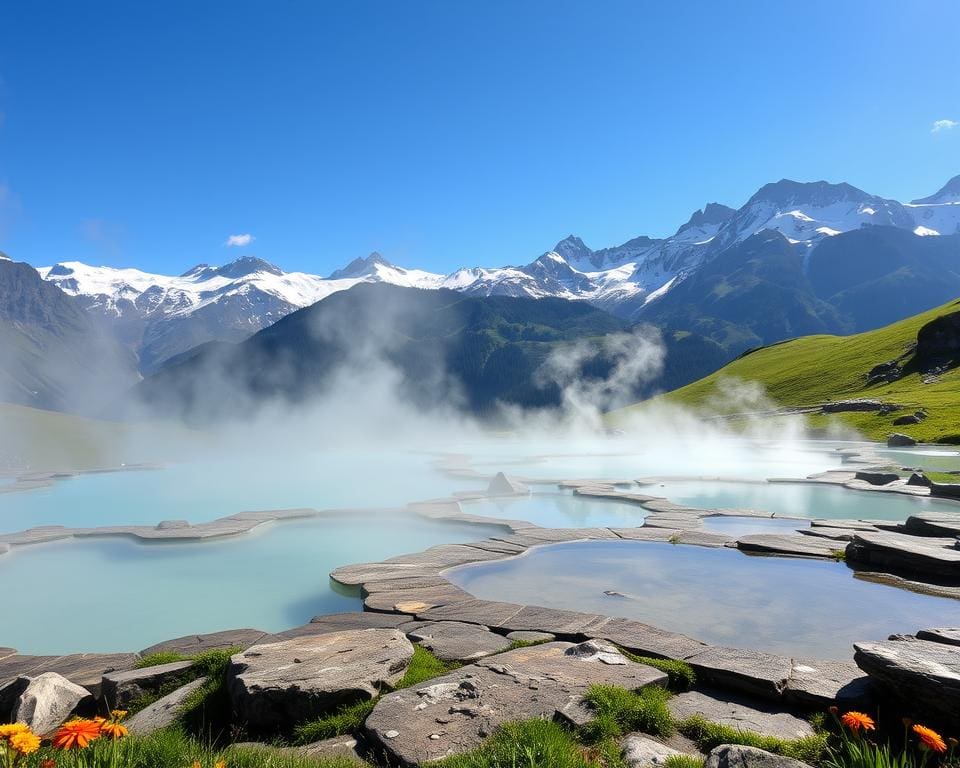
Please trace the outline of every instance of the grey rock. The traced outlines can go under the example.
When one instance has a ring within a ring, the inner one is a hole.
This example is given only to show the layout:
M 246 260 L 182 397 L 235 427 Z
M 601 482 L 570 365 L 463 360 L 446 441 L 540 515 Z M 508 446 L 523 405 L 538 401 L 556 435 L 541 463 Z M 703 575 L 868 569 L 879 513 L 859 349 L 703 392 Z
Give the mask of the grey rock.
M 827 539 L 805 535 L 799 534 L 757 534 L 744 536 L 738 539 L 737 548 L 746 551 L 806 557 L 816 557 L 827 558 L 834 557 L 836 552 L 845 548 L 832 541 Z
M 960 627 L 953 627 L 949 628 L 934 628 L 921 630 L 916 633 L 916 637 L 919 639 L 942 643 L 950 645 L 960 646 Z
M 712 750 L 705 763 L 705 768 L 810 768 L 807 764 L 794 759 L 773 754 L 757 748 L 737 745 L 721 745 Z
M 104 675 L 101 688 L 101 696 L 109 708 L 128 709 L 132 703 L 142 696 L 158 693 L 162 687 L 179 680 L 187 683 L 188 670 L 194 665 L 190 660 L 170 663 Z
M 947 498 L 960 499 L 960 483 L 941 483 L 930 480 L 930 489 L 931 495 Z
M 669 756 L 683 754 L 678 751 L 642 734 L 629 734 L 621 743 L 623 757 L 629 768 L 649 768 L 653 766 L 661 766 Z
M 681 634 L 666 631 L 634 620 L 622 618 L 612 618 L 600 626 L 596 636 L 609 640 L 631 652 L 640 655 L 648 655 L 681 660 L 694 656 L 710 648 L 702 642 Z
M 432 608 L 417 613 L 417 619 L 436 621 L 446 620 L 461 621 L 504 629 L 505 623 L 522 610 L 524 606 L 517 604 L 476 599 L 470 601 Z
M 514 650 L 485 659 L 433 680 L 419 688 L 402 690 L 383 696 L 367 719 L 365 729 L 377 754 L 380 749 L 402 766 L 412 766 L 475 748 L 498 726 L 506 721 L 542 717 L 553 718 L 572 703 L 579 701 L 591 684 L 614 684 L 633 689 L 666 684 L 666 676 L 657 670 L 628 661 L 624 664 L 606 664 L 599 658 L 597 646 L 579 651 L 570 643 L 555 642 Z
M 32 678 L 21 678 L 18 682 L 22 690 L 15 703 L 11 718 L 13 722 L 23 722 L 32 728 L 36 734 L 46 735 L 61 725 L 81 703 L 91 698 L 90 691 L 71 682 L 58 673 L 46 672 Z
M 459 622 L 442 621 L 444 622 L 424 622 L 412 630 L 407 631 L 408 638 L 431 651 L 437 657 L 445 661 L 471 661 L 506 650 L 510 645 L 510 641 L 501 635 L 495 634 L 484 626 Z
M 668 700 L 668 707 L 676 719 L 684 719 L 693 715 L 699 715 L 710 722 L 784 739 L 795 739 L 814 734 L 813 728 L 806 720 L 784 711 L 782 706 L 775 706 L 765 701 L 742 695 L 710 689 L 680 693 Z
M 855 643 L 855 662 L 890 695 L 910 704 L 911 711 L 932 716 L 953 727 L 960 727 L 960 646 L 920 639 L 868 643 Z
M 846 547 L 847 560 L 890 569 L 953 579 L 960 577 L 960 551 L 957 547 L 957 537 L 939 538 L 928 536 L 914 536 L 888 531 L 858 532 Z
M 318 616 L 311 619 L 311 624 L 323 628 L 327 631 L 337 631 L 376 628 L 396 628 L 409 621 L 409 616 L 371 612 L 348 612 L 344 613 Z
M 235 743 L 232 747 L 248 751 L 252 751 L 263 757 L 260 762 L 264 765 L 271 765 L 275 762 L 273 758 L 278 755 L 331 760 L 337 760 L 337 766 L 344 760 L 361 765 L 368 765 L 362 761 L 358 751 L 358 743 L 356 739 L 350 736 L 338 736 L 304 745 L 291 747 L 280 747 L 257 742 L 245 742 Z
M 713 646 L 708 646 L 706 650 L 685 659 L 696 671 L 698 679 L 722 688 L 774 700 L 780 700 L 792 671 L 792 664 L 790 659 L 759 651 Z
M 499 472 L 490 482 L 487 489 L 487 494 L 491 496 L 525 495 L 529 494 L 529 488 L 522 483 L 505 475 L 503 472 Z
M 518 630 L 507 633 L 506 638 L 512 641 L 533 642 L 549 642 L 555 640 L 555 635 L 545 632 L 530 630 Z
M 227 676 L 228 689 L 234 710 L 239 720 L 256 730 L 317 717 L 343 705 L 377 696 L 385 686 L 394 684 L 401 678 L 413 655 L 413 647 L 402 633 L 394 629 L 367 629 L 306 636 L 271 644 L 257 645 L 232 657 Z
M 924 474 L 917 472 L 913 472 L 907 481 L 907 485 L 914 486 L 930 487 L 931 481 Z
M 900 476 L 894 473 L 867 471 L 859 471 L 855 473 L 855 478 L 866 482 L 872 485 L 882 486 L 899 480 Z
M 186 655 L 193 655 L 210 650 L 237 647 L 245 649 L 258 642 L 268 634 L 264 631 L 250 628 L 242 628 L 197 635 L 189 635 L 160 642 L 142 650 L 141 655 L 146 656 L 160 652 L 174 652 Z
M 791 674 L 784 692 L 785 701 L 806 707 L 825 709 L 829 706 L 835 705 L 864 710 L 871 705 L 873 697 L 872 686 L 868 677 L 851 661 L 830 661 L 801 658 L 793 658 Z
M 921 419 L 915 414 L 909 414 L 907 415 L 900 416 L 893 420 L 892 425 L 897 426 L 912 425 L 920 423 Z
M 183 705 L 193 692 L 201 688 L 209 678 L 202 677 L 183 686 L 154 702 L 138 712 L 125 721 L 130 733 L 138 735 L 147 735 L 172 725 L 180 715 Z
M 887 447 L 907 447 L 916 445 L 917 441 L 913 438 L 907 435 L 900 433 L 893 433 L 887 437 Z

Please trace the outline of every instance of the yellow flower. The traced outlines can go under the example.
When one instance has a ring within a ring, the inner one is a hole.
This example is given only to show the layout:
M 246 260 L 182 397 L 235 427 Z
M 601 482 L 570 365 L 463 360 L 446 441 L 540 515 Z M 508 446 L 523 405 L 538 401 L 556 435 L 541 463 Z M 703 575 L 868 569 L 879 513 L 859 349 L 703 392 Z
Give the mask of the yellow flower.
M 127 710 L 116 709 L 111 711 L 111 715 L 113 719 L 118 721 L 123 719 L 128 714 Z
M 0 738 L 7 738 L 18 733 L 29 731 L 31 729 L 25 723 L 17 723 L 0 725 Z
M 118 721 L 110 720 L 101 724 L 101 733 L 105 736 L 111 739 L 116 740 L 125 736 L 128 734 L 128 729 Z
M 214 768 L 226 768 L 226 762 L 223 760 L 219 760 L 221 761 L 216 762 Z
M 28 730 L 13 734 L 9 738 L 9 744 L 19 755 L 27 755 L 37 750 L 40 745 L 40 738 Z

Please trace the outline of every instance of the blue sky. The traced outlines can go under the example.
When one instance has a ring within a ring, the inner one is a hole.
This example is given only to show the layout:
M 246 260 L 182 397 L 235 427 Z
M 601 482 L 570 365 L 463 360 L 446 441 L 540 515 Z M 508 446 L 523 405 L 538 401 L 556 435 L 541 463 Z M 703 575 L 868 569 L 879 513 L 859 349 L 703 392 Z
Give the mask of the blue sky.
M 881 195 L 908 200 L 931 193 L 960 171 L 960 125 L 933 132 L 935 120 L 960 121 L 960 76 L 956 62 L 960 7 L 954 0 L 801 2 L 420 2 L 265 2 L 55 2 L 3 2 L 0 30 L 0 251 L 37 265 L 68 259 L 178 273 L 198 262 L 223 263 L 243 254 L 259 255 L 284 267 L 325 274 L 374 248 L 396 263 L 446 272 L 462 265 L 526 263 L 572 231 L 596 249 L 642 234 L 667 235 L 708 200 L 739 206 L 763 183 L 781 178 L 844 180 Z M 228 236 L 249 233 L 255 238 L 246 246 L 225 246 Z

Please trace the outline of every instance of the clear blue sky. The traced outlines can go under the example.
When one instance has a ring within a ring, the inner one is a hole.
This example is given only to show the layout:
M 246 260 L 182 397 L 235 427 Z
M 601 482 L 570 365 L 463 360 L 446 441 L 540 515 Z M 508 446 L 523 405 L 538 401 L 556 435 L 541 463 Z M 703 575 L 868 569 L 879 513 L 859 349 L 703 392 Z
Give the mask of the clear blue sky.
M 781 178 L 844 180 L 878 194 L 905 200 L 932 193 L 960 170 L 960 127 L 931 132 L 935 120 L 960 120 L 959 5 L 955 0 L 800 2 L 483 2 L 161 1 L 85 2 L 28 0 L 2 3 L 0 21 L 0 250 L 37 265 L 72 259 L 178 273 L 197 262 L 221 263 L 248 252 L 284 266 L 323 274 L 375 248 L 397 263 L 443 271 L 462 265 L 526 263 L 572 231 L 596 249 L 640 234 L 667 235 L 708 200 L 739 206 L 763 183 Z M 247 247 L 225 247 L 229 234 L 253 234 Z

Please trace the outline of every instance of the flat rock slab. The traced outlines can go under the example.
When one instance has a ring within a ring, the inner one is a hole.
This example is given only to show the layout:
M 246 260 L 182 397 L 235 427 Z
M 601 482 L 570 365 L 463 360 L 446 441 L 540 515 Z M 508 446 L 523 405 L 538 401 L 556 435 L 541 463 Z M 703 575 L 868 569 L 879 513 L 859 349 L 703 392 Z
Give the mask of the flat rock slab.
M 950 628 L 934 628 L 921 630 L 916 633 L 916 637 L 919 639 L 942 643 L 950 645 L 960 646 L 960 627 L 954 627 Z
M 520 611 L 525 606 L 518 604 L 476 599 L 469 601 L 427 609 L 416 614 L 417 619 L 422 620 L 438 621 L 447 620 L 460 621 L 494 627 L 503 628 L 503 624 Z
M 707 649 L 707 645 L 688 636 L 668 631 L 630 619 L 620 618 L 612 618 L 601 626 L 595 636 L 611 641 L 633 653 L 682 660 L 701 653 Z
M 178 718 L 185 702 L 193 693 L 204 685 L 209 678 L 202 677 L 191 682 L 154 702 L 127 719 L 125 723 L 131 734 L 140 735 L 147 735 L 172 725 Z
M 704 768 L 811 768 L 807 764 L 794 759 L 773 754 L 757 748 L 737 745 L 721 745 L 711 751 L 706 761 Z
M 472 661 L 507 650 L 512 642 L 501 635 L 492 632 L 484 626 L 459 622 L 448 622 L 423 622 L 406 630 L 408 638 L 430 651 L 441 660 L 450 662 L 454 661 L 461 662 Z
M 865 711 L 869 710 L 873 700 L 873 689 L 869 677 L 865 675 L 853 661 L 830 661 L 800 658 L 793 658 L 791 674 L 784 692 L 784 701 L 802 706 L 823 709 L 833 705 Z
M 784 739 L 794 739 L 814 734 L 813 728 L 808 722 L 767 702 L 745 696 L 712 690 L 698 690 L 678 694 L 668 701 L 668 707 L 676 719 L 683 719 L 697 714 L 710 722 Z
M 168 684 L 175 685 L 178 678 L 188 682 L 188 671 L 194 664 L 190 661 L 180 661 L 103 675 L 101 694 L 109 709 L 128 709 L 132 703 L 143 696 L 158 693 L 162 687 Z
M 421 687 L 394 692 L 382 698 L 366 721 L 365 727 L 375 752 L 382 750 L 403 766 L 412 766 L 476 748 L 498 726 L 507 721 L 541 717 L 551 718 L 570 703 L 579 701 L 591 684 L 613 684 L 635 689 L 651 685 L 666 685 L 666 675 L 653 668 L 631 662 L 607 644 L 554 642 L 515 650 L 485 659 L 433 680 Z
M 855 661 L 861 669 L 893 695 L 911 704 L 915 710 L 921 709 L 953 726 L 960 726 L 960 646 L 918 639 L 906 639 L 874 643 L 855 643 Z
M 269 634 L 261 630 L 249 628 L 242 628 L 197 635 L 189 635 L 162 641 L 142 650 L 140 655 L 145 656 L 161 652 L 174 652 L 189 656 L 211 650 L 232 648 L 237 647 L 245 649 L 257 643 Z
M 112 654 L 101 654 L 91 653 L 56 656 L 36 656 L 18 655 L 10 656 L 0 661 L 0 712 L 6 699 L 4 689 L 21 676 L 36 676 L 45 672 L 56 672 L 76 684 L 88 689 L 94 696 L 98 695 L 103 674 L 132 669 L 140 658 L 137 654 L 130 653 Z
M 798 534 L 757 534 L 740 537 L 737 541 L 737 547 L 743 551 L 805 557 L 821 557 L 826 558 L 835 557 L 837 551 L 845 548 L 832 540 L 796 533 Z
M 649 768 L 653 766 L 662 766 L 668 757 L 683 754 L 677 750 L 672 748 L 643 734 L 630 734 L 621 741 L 622 755 L 629 768 Z
M 907 535 L 900 533 L 879 531 L 858 533 L 846 548 L 848 560 L 899 570 L 953 579 L 960 578 L 960 551 L 957 547 L 957 539 Z
M 408 616 L 371 612 L 347 612 L 343 613 L 319 616 L 312 618 L 309 624 L 324 628 L 328 631 L 338 631 L 377 628 L 396 628 L 410 620 Z
M 792 664 L 790 659 L 759 651 L 713 646 L 709 646 L 704 650 L 685 659 L 696 671 L 698 679 L 722 688 L 774 700 L 780 700 L 792 672 Z
M 369 629 L 310 635 L 276 643 L 255 646 L 232 657 L 227 676 L 227 684 L 234 711 L 239 720 L 255 730 L 291 724 L 323 715 L 340 706 L 375 697 L 387 686 L 394 684 L 401 678 L 413 655 L 413 647 L 401 631 L 394 629 Z

